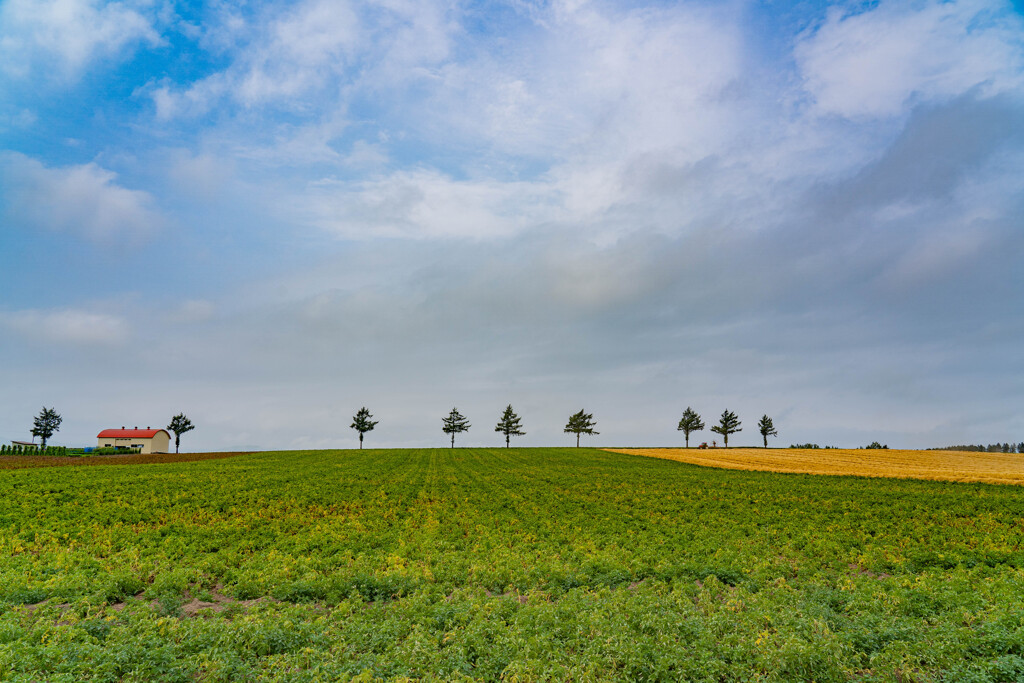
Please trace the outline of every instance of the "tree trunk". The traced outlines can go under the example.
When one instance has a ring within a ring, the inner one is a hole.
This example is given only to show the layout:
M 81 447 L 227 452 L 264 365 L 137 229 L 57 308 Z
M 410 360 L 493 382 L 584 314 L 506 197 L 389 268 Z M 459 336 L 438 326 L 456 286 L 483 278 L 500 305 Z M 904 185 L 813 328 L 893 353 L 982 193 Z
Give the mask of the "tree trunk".
M 509 448 L 510 439 L 510 435 L 508 434 L 506 434 L 506 448 Z
M 767 448 L 767 435 L 763 435 L 764 441 L 764 447 Z
M 363 447 L 363 436 L 364 436 L 362 432 L 360 432 L 359 435 L 359 446 L 361 450 Z
M 577 436 L 577 443 L 576 447 L 578 448 L 579 446 L 580 434 L 578 431 Z
M 176 434 L 175 442 L 176 448 L 176 455 L 179 451 L 180 441 L 180 435 Z
M 688 447 L 688 432 L 684 432 L 685 438 L 685 443 L 687 449 Z
M 724 447 L 727 448 L 728 448 L 728 433 L 727 433 L 723 435 L 724 443 Z
M 455 434 L 456 433 L 452 432 L 451 437 L 451 447 L 453 450 L 454 446 L 454 442 Z

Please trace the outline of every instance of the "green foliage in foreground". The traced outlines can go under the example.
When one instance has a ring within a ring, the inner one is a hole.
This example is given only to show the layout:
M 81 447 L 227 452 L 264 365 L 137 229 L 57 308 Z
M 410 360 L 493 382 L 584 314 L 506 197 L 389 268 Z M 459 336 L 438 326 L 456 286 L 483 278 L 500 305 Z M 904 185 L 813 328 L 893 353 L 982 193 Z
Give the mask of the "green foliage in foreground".
M 400 678 L 505 680 L 884 681 L 1015 681 L 1024 678 L 1024 552 L 1019 547 L 1024 520 L 1024 490 L 1012 487 L 723 471 L 586 449 L 500 449 L 270 453 L 191 463 L 4 471 L 0 477 L 0 679 L 25 681 L 362 680 Z

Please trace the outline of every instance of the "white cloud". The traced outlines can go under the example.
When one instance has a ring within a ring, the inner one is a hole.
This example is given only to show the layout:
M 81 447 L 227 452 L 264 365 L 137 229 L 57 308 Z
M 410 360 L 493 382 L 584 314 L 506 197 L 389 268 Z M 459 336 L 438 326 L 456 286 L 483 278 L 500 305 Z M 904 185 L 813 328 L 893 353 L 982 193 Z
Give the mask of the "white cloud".
M 414 119 L 405 124 L 429 137 L 446 139 L 456 132 L 464 144 L 485 144 L 499 152 L 559 159 L 617 157 L 623 154 L 670 150 L 693 161 L 717 147 L 735 130 L 737 107 L 722 102 L 721 93 L 745 71 L 740 19 L 727 13 L 687 7 L 625 11 L 587 6 L 575 10 L 560 8 L 541 13 L 537 29 L 498 50 L 489 44 L 479 45 L 475 54 L 437 70 L 435 82 L 422 85 L 430 93 Z
M 232 91 L 234 96 L 243 103 L 250 105 L 271 99 L 295 97 L 322 83 L 328 76 L 343 71 L 363 37 L 356 15 L 348 4 L 323 0 L 314 0 L 306 3 L 271 24 L 263 42 L 249 52 L 242 68 L 233 80 Z
M 114 345 L 126 342 L 131 334 L 131 328 L 127 321 L 120 316 L 72 309 L 60 310 L 27 310 L 11 312 L 0 312 L 0 323 L 10 331 L 32 339 L 75 345 Z
M 864 12 L 851 14 L 837 8 L 830 11 L 825 24 L 796 44 L 795 53 L 806 87 L 820 113 L 850 117 L 899 115 L 908 105 L 953 97 L 979 86 L 988 95 L 1021 86 L 1024 63 L 1024 19 L 1007 4 L 970 0 L 955 2 L 930 2 L 922 4 L 887 2 Z
M 302 215 L 311 223 L 348 238 L 361 239 L 378 237 L 423 239 L 430 238 L 471 237 L 476 238 L 505 236 L 518 232 L 546 215 L 551 198 L 551 189 L 540 183 L 510 183 L 487 180 L 455 180 L 444 174 L 429 169 L 397 172 L 385 177 L 351 183 L 327 180 L 313 184 L 305 194 L 297 198 L 288 215 Z
M 230 119 L 217 136 L 226 152 L 274 169 L 271 194 L 282 195 L 280 168 L 332 164 L 345 179 L 362 172 L 364 180 L 339 180 L 329 173 L 284 203 L 307 221 L 347 237 L 404 237 L 500 236 L 548 225 L 575 228 L 585 223 L 605 242 L 623 231 L 602 223 L 611 212 L 636 209 L 636 219 L 624 231 L 643 226 L 674 232 L 696 214 L 664 190 L 654 200 L 634 175 L 639 166 L 684 168 L 733 145 L 755 115 L 750 103 L 722 96 L 746 73 L 740 14 L 685 6 L 628 10 L 591 6 L 538 8 L 531 12 L 533 23 L 512 30 L 516 37 L 480 38 L 454 24 L 444 3 L 388 2 L 372 11 L 330 8 L 311 0 L 248 30 L 251 40 L 238 50 L 230 67 L 180 90 L 167 83 L 152 92 L 160 121 L 207 112 L 231 97 L 250 107 L 261 103 L 298 112 L 300 120 L 255 128 L 249 112 Z M 407 143 L 442 144 L 464 174 L 407 165 Z M 519 155 L 543 160 L 528 180 L 519 179 Z M 348 110 L 353 101 L 372 102 L 377 118 L 363 119 Z M 386 177 L 377 174 L 386 166 L 405 165 Z M 450 48 L 455 35 L 462 41 L 459 53 Z
M 15 129 L 27 129 L 34 125 L 38 119 L 37 115 L 32 111 L 28 109 L 20 109 L 8 111 L 0 109 L 0 132 Z
M 185 195 L 209 202 L 213 202 L 224 197 L 226 190 L 234 183 L 235 173 L 235 165 L 232 159 L 208 153 L 193 155 L 183 150 L 177 150 L 171 154 L 167 169 L 168 177 L 174 189 Z
M 226 96 L 247 107 L 269 106 L 307 112 L 311 96 L 336 97 L 355 81 L 362 80 L 368 88 L 385 87 L 414 75 L 426 64 L 434 64 L 448 55 L 450 26 L 444 18 L 446 11 L 443 3 L 394 0 L 367 5 L 321 0 L 307 0 L 263 22 L 245 24 L 238 21 L 225 22 L 220 32 L 225 36 L 207 35 L 205 41 L 232 46 L 233 63 L 227 68 L 179 90 L 165 84 L 151 91 L 159 119 L 201 115 Z
M 356 170 L 378 171 L 384 162 L 402 164 L 406 140 L 444 141 L 467 177 L 435 169 L 410 167 L 360 180 L 339 180 L 328 174 L 288 202 L 289 214 L 346 237 L 494 237 L 544 227 L 592 230 L 601 243 L 643 226 L 673 233 L 697 215 L 693 204 L 682 208 L 679 196 L 711 192 L 706 181 L 694 175 L 688 188 L 663 188 L 654 194 L 637 176 L 638 167 L 683 169 L 732 145 L 754 115 L 751 104 L 722 96 L 743 75 L 745 61 L 739 17 L 703 9 L 679 8 L 629 11 L 561 8 L 538 12 L 540 24 L 520 41 L 501 45 L 470 44 L 460 59 L 436 65 L 444 57 L 447 26 L 436 9 L 420 14 L 391 6 L 392 21 L 411 27 L 436 26 L 426 48 L 396 52 L 399 40 L 373 54 L 359 53 L 365 76 L 341 88 L 340 100 L 317 104 L 322 114 L 308 123 L 276 127 L 272 141 L 244 140 L 232 133 L 234 152 L 271 166 L 334 163 L 345 176 Z M 369 131 L 354 115 L 339 116 L 355 93 L 388 103 Z M 505 155 L 536 157 L 551 165 L 523 181 Z M 215 78 L 238 82 L 253 58 L 249 55 Z M 282 61 L 303 69 L 302 83 L 316 74 L 315 59 L 298 60 L 284 55 Z M 632 223 L 614 228 L 606 218 L 614 211 L 634 210 Z M 368 136 L 375 128 L 385 143 L 349 142 L 352 133 Z M 193 93 L 214 81 L 210 79 L 186 92 Z M 415 69 L 392 70 L 398 61 Z
M 164 221 L 152 207 L 153 199 L 147 192 L 124 188 L 116 183 L 116 174 L 93 163 L 51 168 L 34 159 L 15 153 L 0 154 L 0 176 L 3 180 L 2 191 L 7 207 L 6 220 L 32 227 L 80 234 L 95 241 L 107 241 L 117 238 L 139 239 L 160 228 Z
M 389 158 L 381 144 L 370 143 L 363 140 L 357 140 L 353 145 L 351 151 L 345 159 L 347 165 L 360 168 L 373 168 L 382 166 L 388 162 Z
M 187 89 L 182 91 L 175 91 L 166 85 L 153 89 L 151 96 L 155 106 L 157 120 L 165 121 L 181 117 L 191 117 L 200 116 L 208 112 L 229 87 L 223 74 L 215 74 L 193 84 Z
M 171 322 L 190 324 L 205 322 L 213 318 L 217 310 L 216 306 L 212 302 L 205 300 L 188 300 L 181 303 L 177 308 L 170 311 L 166 314 L 166 319 Z
M 323 163 L 345 163 L 346 159 L 337 148 L 350 123 L 343 116 L 331 114 L 314 123 L 296 126 L 282 126 L 276 131 L 271 142 L 263 144 L 258 144 L 251 140 L 238 140 L 233 146 L 235 155 L 258 161 L 271 167 Z
M 27 76 L 35 66 L 55 71 L 63 77 L 74 77 L 97 59 L 116 57 L 139 43 L 159 44 L 161 39 L 150 18 L 145 16 L 150 7 L 134 7 L 131 2 L 100 3 L 90 0 L 7 0 L 0 8 L 0 69 L 19 76 Z

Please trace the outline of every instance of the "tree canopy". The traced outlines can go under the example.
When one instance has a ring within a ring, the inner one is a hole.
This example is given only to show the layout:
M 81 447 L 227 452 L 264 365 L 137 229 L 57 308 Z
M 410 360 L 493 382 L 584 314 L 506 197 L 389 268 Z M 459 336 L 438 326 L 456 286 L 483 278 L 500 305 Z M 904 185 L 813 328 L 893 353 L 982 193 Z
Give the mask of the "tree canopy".
M 725 447 L 728 447 L 728 438 L 730 434 L 742 431 L 737 415 L 726 409 L 721 415 L 719 424 L 711 427 L 710 430 L 723 436 Z
M 582 434 L 595 435 L 600 433 L 594 430 L 596 424 L 593 420 L 593 415 L 585 413 L 582 408 L 580 411 L 570 416 L 569 420 L 564 429 L 564 433 L 572 433 L 576 434 L 577 442 L 576 446 L 579 447 L 580 435 Z
M 372 431 L 379 421 L 372 421 L 373 416 L 364 405 L 353 417 L 353 423 L 349 426 L 358 431 L 360 448 L 362 450 L 364 435 L 367 432 Z
M 504 434 L 506 439 L 506 447 L 509 447 L 510 436 L 515 435 L 526 435 L 522 430 L 521 419 L 513 410 L 512 406 L 509 404 L 504 411 L 494 430 Z
M 686 447 L 688 447 L 688 441 L 691 432 L 700 431 L 706 427 L 699 414 L 694 411 L 688 406 L 683 413 L 676 430 L 684 432 Z
M 455 434 L 467 431 L 472 426 L 465 417 L 454 407 L 449 415 L 441 419 L 443 423 L 442 431 L 447 434 L 451 434 L 451 447 L 454 448 Z
M 178 452 L 180 444 L 180 436 L 185 433 L 192 431 L 195 427 L 188 417 L 183 413 L 179 413 L 172 418 L 170 423 L 167 428 L 175 434 L 175 441 L 176 453 Z
M 772 419 L 766 415 L 763 415 L 758 424 L 759 431 L 763 438 L 765 449 L 767 446 L 767 440 L 768 436 L 777 436 L 778 434 L 774 427 Z
M 56 412 L 54 408 L 47 408 L 44 406 L 39 415 L 34 418 L 33 427 L 30 433 L 41 438 L 41 448 L 45 450 L 47 441 L 54 433 L 58 431 L 63 418 Z

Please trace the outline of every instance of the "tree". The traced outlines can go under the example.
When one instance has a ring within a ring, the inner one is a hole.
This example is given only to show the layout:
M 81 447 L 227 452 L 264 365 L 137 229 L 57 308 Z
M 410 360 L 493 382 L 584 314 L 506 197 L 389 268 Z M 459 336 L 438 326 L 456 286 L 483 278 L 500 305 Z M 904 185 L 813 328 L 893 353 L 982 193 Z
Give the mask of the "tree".
M 600 433 L 593 429 L 596 425 L 591 414 L 586 414 L 582 408 L 578 413 L 571 415 L 567 424 L 564 429 L 564 433 L 575 433 L 577 438 L 577 442 L 576 446 L 579 447 L 580 434 L 596 435 Z
M 195 427 L 187 417 L 182 412 L 173 417 L 167 429 L 175 434 L 175 441 L 176 453 L 178 452 L 180 444 L 180 436 L 185 433 L 192 431 Z
M 704 429 L 705 425 L 699 415 L 689 407 L 683 413 L 676 430 L 684 432 L 686 447 L 688 447 L 688 440 L 691 432 L 700 431 Z
M 451 435 L 451 447 L 454 448 L 455 434 L 467 431 L 471 426 L 465 417 L 460 414 L 457 408 L 453 407 L 451 413 L 446 417 L 442 419 L 443 425 L 443 432 Z
M 722 435 L 724 440 L 724 446 L 728 448 L 728 438 L 730 434 L 738 432 L 743 430 L 738 426 L 742 423 L 738 419 L 737 415 L 726 409 L 721 416 L 719 425 L 712 426 L 711 431 Z
M 44 406 L 38 416 L 34 418 L 33 427 L 30 434 L 41 438 L 41 448 L 45 450 L 47 441 L 54 433 L 58 431 L 63 418 L 56 412 L 54 408 L 47 408 Z
M 767 448 L 767 436 L 779 436 L 773 425 L 772 419 L 766 415 L 763 415 L 758 424 L 758 427 L 764 441 L 764 447 Z
M 349 426 L 359 432 L 359 438 L 360 450 L 363 446 L 364 433 L 372 431 L 378 422 L 372 420 L 373 416 L 364 405 L 353 418 L 353 423 Z
M 525 435 L 521 428 L 521 419 L 513 410 L 511 405 L 509 404 L 504 411 L 494 430 L 504 434 L 506 438 L 506 446 L 508 449 L 511 435 Z

